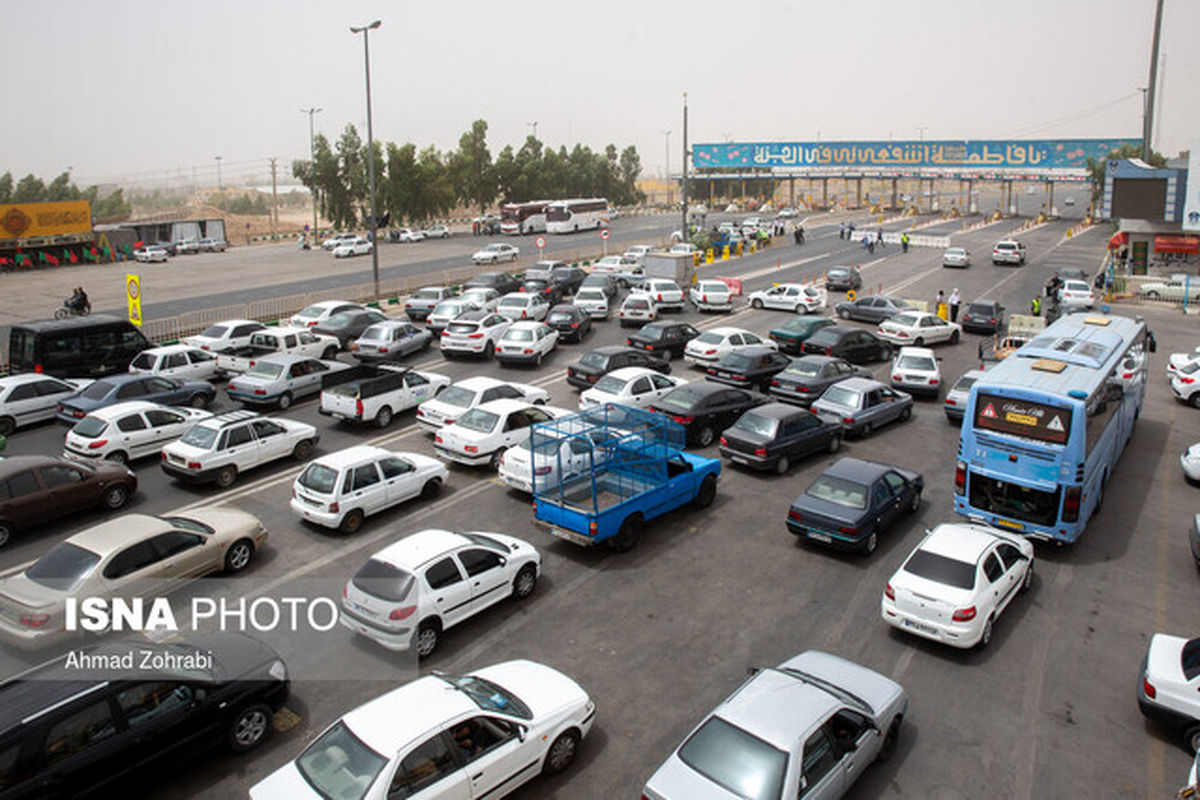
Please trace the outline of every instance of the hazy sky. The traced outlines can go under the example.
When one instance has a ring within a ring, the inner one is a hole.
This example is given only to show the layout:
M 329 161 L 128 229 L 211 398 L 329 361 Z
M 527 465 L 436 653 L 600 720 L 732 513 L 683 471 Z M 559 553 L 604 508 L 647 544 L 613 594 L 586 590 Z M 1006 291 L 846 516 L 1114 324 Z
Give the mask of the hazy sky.
M 299 109 L 318 105 L 317 129 L 334 139 L 348 122 L 365 131 L 362 39 L 347 27 L 381 18 L 383 26 L 370 34 L 375 138 L 450 149 L 474 119 L 486 119 L 493 156 L 506 144 L 520 145 L 535 120 L 539 138 L 550 145 L 637 145 L 647 175 L 662 170 L 669 128 L 672 169 L 680 168 L 681 92 L 689 93 L 691 141 L 858 139 L 924 138 L 1002 138 L 1141 137 L 1141 88 L 1147 81 L 1154 0 L 795 0 L 791 2 L 503 2 L 331 2 L 327 0 L 204 0 L 197 2 L 61 0 L 50 2 L 0 1 L 7 106 L 0 130 L 0 169 L 50 178 L 70 166 L 77 182 L 187 177 L 214 184 L 218 154 L 226 182 L 265 175 L 265 158 L 276 155 L 289 176 L 291 159 L 308 157 L 308 121 Z M 1199 137 L 1200 1 L 1166 0 L 1155 147 L 1171 156 Z

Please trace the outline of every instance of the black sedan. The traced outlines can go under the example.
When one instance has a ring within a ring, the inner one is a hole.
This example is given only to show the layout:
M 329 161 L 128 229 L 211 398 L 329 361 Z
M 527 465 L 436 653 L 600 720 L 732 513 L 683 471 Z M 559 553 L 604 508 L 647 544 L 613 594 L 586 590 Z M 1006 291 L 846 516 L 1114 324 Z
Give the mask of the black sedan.
M 919 473 L 889 465 L 852 458 L 843 458 L 824 471 L 790 506 L 786 523 L 789 531 L 804 541 L 818 542 L 839 548 L 871 553 L 877 548 L 879 535 L 903 513 L 913 513 L 919 509 L 924 481 Z
M 553 283 L 549 278 L 527 278 L 523 282 L 520 289 L 521 293 L 534 294 L 541 294 L 549 305 L 554 305 L 562 302 L 563 298 L 563 293 L 561 288 Z
M 493 288 L 501 295 L 521 290 L 521 281 L 507 272 L 486 272 L 476 276 L 463 285 L 463 290 L 474 288 Z
M 313 328 L 313 332 L 337 337 L 341 350 L 347 350 L 352 342 L 362 335 L 365 330 L 375 324 L 387 321 L 387 317 L 379 311 L 371 309 L 338 312 L 331 316 L 319 325 Z
M 825 317 L 816 317 L 805 315 L 794 317 L 782 324 L 771 329 L 768 334 L 768 338 L 776 343 L 781 351 L 796 354 L 800 353 L 803 342 L 819 330 L 836 324 L 833 320 Z
M 580 388 L 589 388 L 606 374 L 620 368 L 635 366 L 650 368 L 665 374 L 670 374 L 670 366 L 666 361 L 643 350 L 618 345 L 597 348 L 587 353 L 567 370 L 567 383 Z
M 826 421 L 811 413 L 783 403 L 772 402 L 747 411 L 720 437 L 719 452 L 732 462 L 758 470 L 772 470 L 781 475 L 785 474 L 793 461 L 817 452 L 835 453 L 840 447 L 843 432 L 840 424 Z
M 651 404 L 651 409 L 670 417 L 685 428 L 688 443 L 703 447 L 709 446 L 719 434 L 731 426 L 747 410 L 769 402 L 766 396 L 750 391 L 728 388 L 714 383 L 690 383 L 676 388 Z
M 961 326 L 966 331 L 988 334 L 994 334 L 1004 329 L 1005 319 L 1005 309 L 998 301 L 991 299 L 979 299 L 968 304 L 960 319 Z
M 550 269 L 550 281 L 557 286 L 564 295 L 573 295 L 582 285 L 589 274 L 580 268 L 560 263 Z
M 769 389 L 772 378 L 790 364 L 791 358 L 771 348 L 762 346 L 741 348 L 724 356 L 712 366 L 706 368 L 708 380 L 732 386 L 752 388 L 765 392 Z
M 872 378 L 873 374 L 866 368 L 854 365 L 842 358 L 822 355 L 806 355 L 794 360 L 771 380 L 769 394 L 783 401 L 807 407 L 823 393 L 830 385 L 850 377 Z
M 836 305 L 836 312 L 840 318 L 875 323 L 879 323 L 889 319 L 904 311 L 915 311 L 916 309 L 904 300 L 895 297 L 880 295 L 871 295 L 863 297 L 859 297 L 852 301 L 845 301 Z
M 699 331 L 688 323 L 672 321 L 654 321 L 646 324 L 635 334 L 626 341 L 628 345 L 656 355 L 662 355 L 668 360 L 682 356 L 688 342 L 700 335 Z
M 879 361 L 889 361 L 893 353 L 893 345 L 877 337 L 873 332 L 842 326 L 833 326 L 821 329 L 803 343 L 802 352 L 808 354 L 835 356 L 855 364 L 864 364 Z
M 861 275 L 857 269 L 852 267 L 834 267 L 826 272 L 826 289 L 831 290 L 847 291 L 860 289 L 863 284 Z
M 552 307 L 548 313 L 545 321 L 548 326 L 559 332 L 559 341 L 563 342 L 570 341 L 578 343 L 582 341 L 584 335 L 590 331 L 592 323 L 590 315 L 579 307 L 572 304 L 560 304 Z

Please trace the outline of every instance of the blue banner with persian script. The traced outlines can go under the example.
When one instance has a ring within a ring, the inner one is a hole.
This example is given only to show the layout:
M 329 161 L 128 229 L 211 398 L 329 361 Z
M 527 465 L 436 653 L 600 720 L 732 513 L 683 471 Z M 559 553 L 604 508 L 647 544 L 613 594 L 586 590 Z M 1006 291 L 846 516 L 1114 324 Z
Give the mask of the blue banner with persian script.
M 693 166 L 699 168 L 806 167 L 941 168 L 986 168 L 1085 169 L 1088 157 L 1103 158 L 1126 143 L 1139 141 L 1132 139 L 1074 139 L 1070 140 L 968 140 L 857 142 L 789 142 L 698 144 L 692 146 Z

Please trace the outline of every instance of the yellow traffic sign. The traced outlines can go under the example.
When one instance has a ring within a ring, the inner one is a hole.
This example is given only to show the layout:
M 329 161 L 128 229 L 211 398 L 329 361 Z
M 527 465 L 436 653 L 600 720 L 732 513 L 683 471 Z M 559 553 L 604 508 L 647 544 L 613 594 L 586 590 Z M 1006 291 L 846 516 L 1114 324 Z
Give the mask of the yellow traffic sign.
M 140 278 L 138 274 L 126 273 L 126 285 L 128 316 L 130 322 L 135 325 L 142 326 L 142 321 L 140 283 Z
M 855 290 L 850 290 L 846 292 L 846 297 L 848 301 L 854 301 L 857 296 Z

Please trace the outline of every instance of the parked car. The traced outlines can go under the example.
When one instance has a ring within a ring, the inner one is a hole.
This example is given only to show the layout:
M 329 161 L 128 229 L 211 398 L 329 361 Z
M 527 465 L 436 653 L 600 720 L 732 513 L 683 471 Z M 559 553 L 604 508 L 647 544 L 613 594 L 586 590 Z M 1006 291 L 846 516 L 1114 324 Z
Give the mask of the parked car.
M 853 377 L 838 382 L 827 388 L 821 396 L 811 404 L 812 411 L 826 419 L 841 422 L 848 436 L 867 436 L 875 429 L 895 420 L 905 421 L 911 417 L 913 402 L 911 395 L 891 388 L 873 379 Z
M 163 447 L 160 466 L 169 476 L 191 483 L 215 483 L 220 489 L 232 486 L 240 473 L 269 462 L 290 456 L 300 461 L 307 461 L 319 440 L 319 434 L 314 426 L 290 419 L 265 417 L 247 410 L 238 410 L 224 413 L 195 423 L 180 439 Z
M 179 438 L 195 422 L 211 417 L 211 413 L 205 410 L 181 407 L 174 408 L 146 401 L 126 401 L 95 410 L 74 425 L 66 435 L 63 457 L 86 461 L 104 460 L 121 463 L 147 456 L 159 456 L 163 446 Z
M 215 389 L 209 381 L 188 381 L 151 375 L 124 374 L 112 376 L 95 381 L 77 394 L 61 400 L 57 407 L 56 416 L 59 421 L 73 424 L 95 410 L 120 402 L 136 399 L 168 405 L 189 405 L 195 408 L 206 408 L 215 397 Z
M 1200 754 L 1200 638 L 1186 638 L 1156 632 L 1152 637 L 1141 668 L 1141 680 L 1138 685 L 1137 700 L 1142 714 L 1179 736 L 1190 753 Z
M 656 355 L 661 355 L 669 361 L 675 357 L 683 355 L 688 342 L 700 335 L 699 331 L 690 324 L 682 322 L 655 321 L 642 326 L 637 333 L 627 339 L 626 344 Z
M 561 341 L 572 341 L 576 343 L 582 342 L 584 335 L 590 332 L 592 323 L 590 314 L 577 305 L 571 304 L 562 304 L 551 307 L 546 318 L 546 324 L 557 332 Z
M 324 322 L 333 315 L 348 311 L 365 310 L 364 306 L 346 301 L 335 300 L 331 301 L 322 301 L 312 304 L 291 317 L 289 321 L 291 326 L 302 328 L 312 328 Z
M 233 574 L 243 571 L 266 542 L 269 535 L 258 518 L 244 511 L 225 506 L 196 507 L 168 516 L 128 514 L 113 518 L 72 535 L 50 549 L 23 571 L 0 578 L 0 594 L 7 613 L 0 615 L 0 640 L 23 650 L 35 650 L 70 641 L 80 633 L 66 629 L 65 608 L 70 600 L 156 597 L 179 588 L 208 573 L 222 571 Z
M 656 302 L 652 296 L 641 292 L 634 292 L 626 296 L 620 307 L 618 315 L 621 327 L 626 327 L 643 322 L 654 322 L 658 317 L 658 310 Z
M 654 248 L 648 245 L 633 245 L 626 249 L 623 256 L 634 260 L 638 265 L 642 265 L 645 255 L 654 251 Z
M 499 338 L 495 346 L 495 358 L 500 363 L 531 363 L 539 367 L 544 358 L 556 348 L 559 337 L 558 331 L 542 322 L 528 321 L 519 321 L 513 323 Z
M 459 355 L 482 355 L 485 359 L 493 356 L 495 344 L 512 323 L 509 319 L 496 312 L 472 311 L 463 314 L 449 323 L 442 332 L 440 340 L 440 348 L 444 357 L 449 358 Z
M 942 267 L 967 268 L 970 266 L 970 255 L 968 251 L 961 247 L 951 247 L 944 250 L 942 257 Z
M 597 383 L 600 378 L 611 372 L 624 367 L 646 367 L 663 374 L 670 374 L 670 365 L 666 360 L 647 353 L 643 350 L 625 346 L 618 345 L 596 348 L 589 352 L 567 369 L 566 381 L 573 386 L 586 389 Z
M 573 305 L 581 310 L 591 319 L 608 320 L 610 313 L 610 298 L 602 288 L 594 287 L 583 287 L 575 295 L 572 301 Z
M 893 361 L 890 373 L 890 383 L 893 388 L 902 389 L 911 394 L 922 393 L 938 396 L 942 384 L 939 359 L 929 348 L 901 347 Z
M 732 300 L 733 296 L 732 291 L 728 285 L 722 281 L 710 280 L 701 280 L 689 288 L 689 300 L 696 307 L 697 311 L 731 312 L 733 308 Z
M 351 365 L 338 361 L 321 360 L 301 355 L 282 354 L 259 359 L 244 373 L 230 379 L 226 386 L 226 392 L 230 400 L 250 406 L 272 405 L 284 410 L 290 407 L 296 400 L 320 394 L 323 378 L 335 372 L 349 369 Z
M 143 351 L 131 361 L 129 369 L 130 374 L 155 375 L 186 380 L 213 380 L 220 377 L 215 357 L 209 353 L 184 343 L 151 348 Z
M 138 481 L 133 472 L 121 464 L 106 462 L 83 464 L 76 461 L 40 456 L 8 456 L 0 460 L 0 547 L 7 545 L 16 533 L 86 509 L 101 508 L 109 512 L 122 508 L 137 491 Z
M 147 246 L 149 246 L 161 249 L 166 250 L 169 256 L 176 256 L 176 247 L 175 242 L 171 241 L 159 240 Z
M 495 312 L 512 321 L 523 320 L 544 320 L 549 312 L 550 303 L 546 295 L 535 293 L 516 292 L 501 296 Z
M 1026 537 L 979 524 L 952 523 L 939 525 L 930 531 L 887 582 L 881 600 L 881 616 L 886 623 L 898 629 L 958 648 L 985 647 L 991 640 L 995 621 L 1018 594 L 1031 588 L 1034 574 L 1034 550 L 1032 542 Z
M 879 535 L 894 523 L 902 513 L 914 513 L 919 509 L 924 483 L 923 477 L 917 472 L 885 464 L 846 457 L 829 466 L 802 494 L 792 501 L 787 517 L 787 529 L 803 541 L 818 542 L 842 549 L 848 549 L 870 554 L 877 548 Z
M 657 279 L 651 278 L 633 286 L 633 291 L 644 293 L 651 296 L 659 310 L 673 309 L 682 312 L 684 305 L 684 293 L 674 281 L 663 279 Z
M 768 289 L 752 292 L 747 299 L 754 309 L 771 309 L 788 311 L 798 314 L 815 312 L 826 307 L 827 301 L 826 290 L 817 286 L 792 283 L 776 284 Z
M 770 347 L 764 346 L 745 347 L 724 356 L 714 364 L 706 368 L 708 376 L 707 380 L 722 384 L 756 389 L 764 394 L 768 391 L 773 377 L 787 367 L 791 360 L 788 356 L 777 352 L 772 342 Z
M 465 412 L 475 407 L 494 400 L 505 399 L 521 400 L 536 405 L 546 405 L 550 396 L 546 390 L 532 385 L 501 380 L 486 376 L 473 376 L 457 382 L 446 388 L 434 398 L 426 401 L 418 406 L 416 415 L 418 425 L 427 431 L 436 432 L 446 425 L 452 424 Z
M 808 800 L 842 797 L 870 763 L 887 761 L 895 751 L 909 700 L 902 687 L 882 674 L 836 656 L 812 650 L 789 659 L 776 668 L 751 670 L 753 675 L 707 716 L 648 780 L 642 793 L 647 800 L 677 800 L 697 798 L 802 798 Z
M 859 329 L 836 325 L 821 328 L 803 342 L 801 350 L 802 354 L 811 354 L 836 356 L 856 364 L 865 364 L 878 361 L 889 361 L 893 353 L 893 346 L 879 338 L 872 332 Z
M 461 296 L 462 299 L 472 303 L 480 310 L 490 311 L 494 311 L 502 295 L 494 289 L 489 287 L 475 287 L 464 291 Z
M 880 324 L 877 331 L 879 337 L 898 345 L 914 345 L 919 347 L 940 342 L 957 344 L 961 337 L 961 326 L 930 313 L 914 311 L 898 314 Z
M 334 337 L 338 340 L 339 346 L 343 351 L 349 349 L 350 343 L 359 337 L 366 329 L 375 324 L 387 321 L 387 317 L 379 311 L 372 309 L 339 312 L 329 317 L 310 329 L 315 333 Z
M 873 378 L 873 372 L 863 367 L 854 365 L 839 357 L 819 355 L 805 355 L 791 360 L 788 366 L 771 379 L 769 394 L 787 403 L 808 407 L 831 385 L 851 377 Z
M 257 321 L 241 319 L 221 321 L 208 327 L 200 334 L 182 339 L 181 343 L 209 352 L 215 352 L 228 348 L 244 347 L 249 345 L 253 334 L 266 329 L 265 325 Z
M 579 408 L 583 410 L 611 403 L 640 408 L 646 408 L 679 386 L 688 382 L 683 379 L 663 374 L 647 367 L 632 366 L 613 370 L 603 376 L 590 388 L 582 392 L 579 399 Z
M 1193 407 L 1200 408 L 1200 359 L 1186 363 L 1178 369 L 1170 380 L 1171 391 L 1177 400 L 1187 403 Z
M 425 239 L 425 233 L 421 230 L 415 230 L 407 228 L 402 228 L 397 231 L 393 231 L 389 232 L 389 240 L 404 243 L 414 243 Z
M 521 293 L 540 295 L 548 305 L 554 305 L 563 302 L 563 293 L 560 287 L 551 282 L 549 278 L 530 277 L 532 271 L 526 273 L 526 277 L 520 289 Z
M 459 296 L 440 301 L 425 318 L 426 328 L 434 334 L 440 334 L 445 328 L 449 322 L 470 311 L 479 311 L 486 310 L 468 298 Z
M 196 239 L 187 238 L 185 239 L 179 239 L 174 241 L 175 249 L 175 254 L 182 255 L 193 255 L 199 253 L 199 241 Z
M 351 354 L 361 362 L 382 361 L 394 361 L 423 351 L 430 347 L 434 338 L 432 332 L 419 328 L 410 322 L 398 320 L 386 320 L 369 326 L 349 347 Z
M 453 289 L 448 287 L 427 287 L 414 291 L 407 299 L 404 306 L 405 315 L 414 322 L 424 322 L 432 312 L 441 302 L 457 296 L 457 292 Z
M 339 233 L 322 241 L 321 248 L 327 251 L 331 251 L 343 242 L 352 240 L 358 238 L 358 235 L 353 233 Z
M 559 438 L 547 436 L 539 443 L 536 455 L 532 452 L 532 436 L 506 450 L 500 460 L 498 476 L 507 487 L 529 494 L 534 493 L 536 480 L 538 487 L 557 485 L 559 480 L 568 480 L 592 471 L 606 454 L 605 448 L 615 437 L 609 432 L 599 428 L 592 428 L 571 436 Z
M 916 309 L 902 299 L 888 296 L 876 295 L 869 295 L 859 297 L 852 301 L 845 301 L 837 304 L 836 312 L 840 318 L 876 323 L 880 323 L 906 311 L 915 311 Z
M 359 445 L 321 456 L 309 463 L 294 480 L 290 505 L 293 512 L 303 520 L 348 534 L 359 531 L 365 518 L 414 498 L 431 499 L 437 496 L 448 477 L 448 471 L 442 461 L 417 453 L 395 452 L 370 445 Z
M 823 317 L 795 316 L 778 326 L 771 329 L 768 334 L 768 338 L 775 343 L 781 351 L 792 354 L 800 354 L 804 341 L 821 328 L 832 326 L 836 324 L 834 320 Z
M 666 415 L 684 427 L 687 442 L 702 447 L 707 447 L 746 411 L 769 402 L 766 396 L 742 389 L 730 388 L 707 382 L 694 382 L 677 387 L 650 405 L 651 410 Z
M 606 255 L 595 261 L 592 265 L 592 274 L 604 274 L 613 275 L 627 272 L 641 265 L 641 259 L 626 254 L 624 255 Z
M 0 377 L 0 436 L 9 436 L 18 428 L 41 421 L 54 419 L 60 401 L 74 395 L 91 384 L 92 380 L 72 380 L 56 378 L 42 373 L 28 372 Z
M 425 238 L 429 239 L 436 238 L 449 238 L 451 234 L 449 227 L 443 224 L 436 224 L 426 228 L 422 232 Z
M 863 284 L 860 272 L 855 267 L 833 267 L 826 272 L 825 288 L 829 290 L 848 291 L 861 289 Z
M 296 758 L 250 788 L 250 800 L 295 800 L 352 797 L 370 800 L 405 797 L 450 797 L 442 792 L 462 786 L 460 797 L 504 797 L 540 774 L 555 775 L 569 768 L 595 717 L 595 704 L 571 678 L 549 667 L 525 660 L 501 663 L 462 677 L 441 672 L 421 677 L 351 711 L 317 736 Z M 460 597 L 476 572 L 486 581 L 508 557 L 494 554 L 483 560 L 435 573 L 444 580 L 442 597 Z M 464 616 L 476 608 L 475 602 L 464 605 Z M 407 584 L 414 588 L 422 582 L 412 578 Z
M 780 475 L 786 474 L 793 463 L 808 455 L 820 452 L 836 453 L 840 447 L 843 433 L 841 424 L 825 420 L 803 409 L 777 402 L 771 402 L 746 411 L 731 427 L 726 429 L 719 440 L 719 452 L 732 462 L 758 470 L 773 471 Z
M 578 299 L 578 292 L 585 289 L 598 289 L 602 291 L 607 299 L 611 301 L 616 299 L 619 292 L 619 287 L 616 279 L 611 275 L 593 272 L 584 278 L 581 283 L 575 294 L 575 298 Z
M 199 245 L 200 252 L 225 252 L 227 248 L 227 243 L 223 240 L 210 237 L 207 237 L 200 240 Z
M 977 333 L 994 334 L 1005 329 L 1005 308 L 998 300 L 983 298 L 970 302 L 961 317 L 961 326 L 964 330 Z
M 507 272 L 486 272 L 478 275 L 466 282 L 463 286 L 463 291 L 475 288 L 490 288 L 495 290 L 501 295 L 519 291 L 521 286 L 521 281 Z
M 727 355 L 746 349 L 757 348 L 765 346 L 777 350 L 777 345 L 770 340 L 761 338 L 758 334 L 739 328 L 722 326 L 707 330 L 687 342 L 683 355 L 685 362 L 703 369 L 716 363 Z
M 1064 306 L 1073 306 L 1091 309 L 1095 303 L 1095 297 L 1091 285 L 1084 281 L 1068 280 L 1057 291 L 1057 301 Z
M 452 423 L 445 424 L 434 436 L 434 449 L 442 457 L 469 466 L 486 466 L 496 470 L 505 450 L 529 438 L 531 426 L 571 413 L 566 410 L 542 406 L 522 400 L 500 399 L 484 403 L 468 410 Z
M 571 266 L 561 262 L 556 262 L 549 269 L 549 279 L 552 285 L 558 288 L 562 295 L 567 296 L 573 295 L 582 285 L 589 274 L 579 267 Z
M 133 250 L 133 254 L 135 261 L 142 263 L 158 263 L 168 261 L 169 255 L 166 249 L 154 246 L 147 246 Z
M 965 414 L 966 407 L 968 403 L 971 386 L 985 374 L 982 370 L 969 370 L 961 376 L 958 380 L 947 392 L 943 402 L 944 411 L 949 422 L 953 424 L 961 424 Z
M 1172 275 L 1168 280 L 1139 283 L 1137 289 L 1138 295 L 1147 299 L 1154 300 L 1162 299 L 1166 300 L 1181 301 L 1186 298 L 1189 302 L 1200 300 L 1200 279 L 1190 278 L 1186 275 Z M 1086 283 L 1086 278 L 1076 278 L 1082 281 Z
M 992 254 L 993 265 L 1008 264 L 1015 264 L 1022 267 L 1026 261 L 1026 250 L 1025 245 L 1017 241 L 1009 240 L 1002 240 L 994 246 Z
M 371 252 L 373 245 L 371 241 L 362 237 L 355 237 L 357 238 L 343 241 L 333 249 L 332 254 L 335 258 L 353 257 L 353 256 L 369 254 Z
M 519 256 L 519 247 L 504 243 L 492 243 L 475 252 L 472 256 L 472 260 L 475 264 L 496 263 L 503 261 L 516 261 Z

